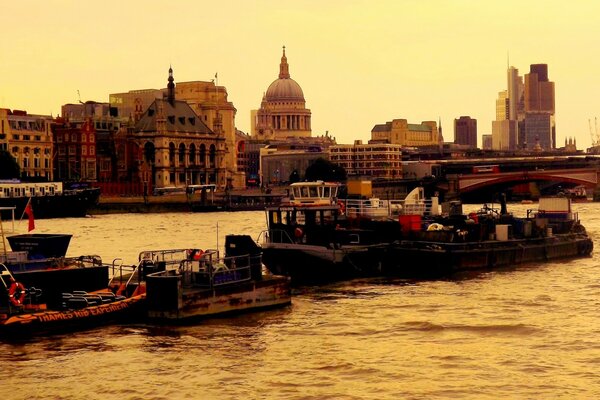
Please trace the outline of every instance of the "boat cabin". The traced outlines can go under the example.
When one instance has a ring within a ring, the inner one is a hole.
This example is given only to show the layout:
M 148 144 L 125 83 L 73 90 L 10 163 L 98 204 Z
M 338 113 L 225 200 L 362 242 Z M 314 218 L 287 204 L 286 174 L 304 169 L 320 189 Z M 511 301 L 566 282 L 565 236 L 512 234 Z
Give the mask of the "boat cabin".
M 336 202 L 340 185 L 335 182 L 313 181 L 315 182 L 298 182 L 290 185 L 290 205 L 310 205 L 314 206 L 321 205 L 332 205 Z
M 63 186 L 61 182 L 26 183 L 18 181 L 6 180 L 0 180 L 0 198 L 15 198 L 28 197 L 51 196 L 61 195 L 63 192 Z

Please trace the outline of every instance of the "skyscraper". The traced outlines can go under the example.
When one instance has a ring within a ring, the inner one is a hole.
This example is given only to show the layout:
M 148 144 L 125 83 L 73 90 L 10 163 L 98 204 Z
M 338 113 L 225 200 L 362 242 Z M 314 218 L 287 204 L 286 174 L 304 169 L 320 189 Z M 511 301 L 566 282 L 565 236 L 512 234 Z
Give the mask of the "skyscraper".
M 454 142 L 455 144 L 466 145 L 472 148 L 477 148 L 477 120 L 473 119 L 468 116 L 461 116 L 460 118 L 454 120 L 454 133 L 455 137 Z
M 525 75 L 524 96 L 525 115 L 524 120 L 520 125 L 524 131 L 521 136 L 525 142 L 523 147 L 529 149 L 540 148 L 544 150 L 548 150 L 556 148 L 556 139 L 554 115 L 555 115 L 555 101 L 554 82 L 548 81 L 548 68 L 547 64 L 531 64 L 529 73 Z

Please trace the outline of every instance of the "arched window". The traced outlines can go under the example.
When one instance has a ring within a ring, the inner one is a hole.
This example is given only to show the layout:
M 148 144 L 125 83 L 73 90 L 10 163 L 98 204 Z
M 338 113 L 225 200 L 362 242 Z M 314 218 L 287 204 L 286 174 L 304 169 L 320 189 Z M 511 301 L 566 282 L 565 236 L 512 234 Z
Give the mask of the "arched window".
M 173 165 L 175 160 L 175 144 L 172 142 L 170 142 L 169 145 L 169 161 L 170 165 Z
M 189 148 L 189 164 L 191 165 L 195 165 L 196 161 L 196 148 L 195 144 L 191 144 Z
M 153 143 L 149 142 L 147 142 L 144 146 L 144 158 L 146 163 L 153 165 L 155 162 L 155 147 Z
M 206 148 L 204 144 L 201 144 L 200 147 L 200 151 L 199 155 L 200 161 L 200 166 L 202 167 L 206 167 Z
M 209 158 L 209 167 L 211 168 L 215 168 L 216 162 L 216 150 L 215 145 L 211 145 L 210 147 Z
M 179 146 L 178 152 L 179 152 L 178 156 L 178 160 L 180 164 L 182 166 L 185 160 L 185 144 L 181 143 Z

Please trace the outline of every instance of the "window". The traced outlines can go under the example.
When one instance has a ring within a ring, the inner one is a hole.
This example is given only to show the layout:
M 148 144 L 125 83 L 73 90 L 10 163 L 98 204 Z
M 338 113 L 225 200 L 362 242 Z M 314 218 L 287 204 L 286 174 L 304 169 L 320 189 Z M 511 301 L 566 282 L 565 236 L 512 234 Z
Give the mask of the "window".
M 94 134 L 90 134 L 89 137 L 89 142 L 92 143 L 94 142 Z
M 82 133 L 82 137 L 81 140 L 84 144 L 86 142 L 87 138 L 86 134 L 84 133 Z
M 85 155 L 83 156 L 87 155 L 87 146 L 83 145 L 85 146 L 82 146 L 81 151 L 82 149 L 82 155 Z
M 95 155 L 95 148 L 94 146 L 90 146 L 89 151 L 89 153 L 91 156 Z

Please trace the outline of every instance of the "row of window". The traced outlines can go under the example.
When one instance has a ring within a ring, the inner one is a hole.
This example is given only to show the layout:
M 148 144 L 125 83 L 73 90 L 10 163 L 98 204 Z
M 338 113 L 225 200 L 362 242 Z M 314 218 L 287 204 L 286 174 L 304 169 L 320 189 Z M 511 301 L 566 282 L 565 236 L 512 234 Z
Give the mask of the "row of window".
M 17 146 L 13 146 L 12 148 L 12 152 L 16 154 L 20 153 L 21 147 Z M 37 147 L 33 149 L 33 155 L 37 155 L 41 154 L 41 149 Z M 47 147 L 43 149 L 43 154 L 47 155 L 51 154 L 51 149 Z M 29 147 L 25 147 L 23 148 L 22 149 L 24 154 L 28 154 L 30 153 L 30 149 Z
M 12 137 L 13 140 L 18 140 L 31 141 L 31 135 L 25 135 L 13 134 Z M 42 141 L 42 139 L 41 135 L 33 135 L 34 139 L 32 140 L 37 141 Z
M 42 131 L 46 130 L 46 124 L 42 121 L 20 121 L 13 120 L 9 121 L 11 129 L 16 130 Z
M 67 142 L 79 142 L 77 133 L 74 133 L 70 135 L 69 134 L 59 135 L 55 136 L 58 143 Z M 87 142 L 87 136 L 85 133 L 81 133 L 81 142 L 83 143 Z M 92 143 L 95 141 L 95 135 L 93 134 L 89 134 L 89 142 Z

